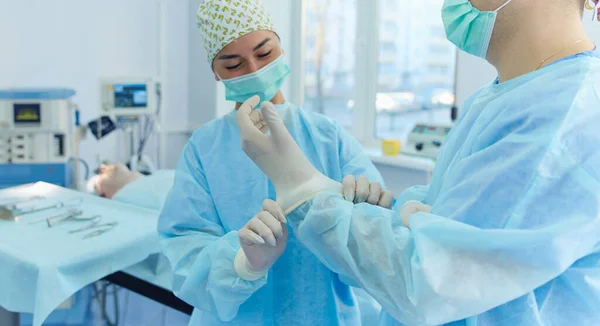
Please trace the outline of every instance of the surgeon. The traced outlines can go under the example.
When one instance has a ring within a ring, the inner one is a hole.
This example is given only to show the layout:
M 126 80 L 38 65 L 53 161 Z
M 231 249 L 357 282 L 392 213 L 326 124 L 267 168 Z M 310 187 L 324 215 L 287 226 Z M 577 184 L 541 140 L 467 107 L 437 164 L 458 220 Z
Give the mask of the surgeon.
M 235 111 L 222 118 L 217 119 L 196 130 L 184 149 L 175 172 L 174 184 L 168 195 L 159 219 L 158 229 L 161 236 L 164 254 L 168 257 L 174 271 L 173 287 L 176 295 L 196 308 L 190 321 L 191 325 L 355 325 L 361 324 L 361 315 L 354 291 L 315 257 L 286 226 L 284 214 L 275 202 L 275 190 L 266 177 L 240 149 L 240 136 Z M 349 200 L 391 207 L 393 195 L 381 188 L 381 177 L 360 146 L 341 126 L 323 116 L 304 111 L 286 100 L 280 89 L 291 69 L 285 63 L 280 41 L 269 16 L 258 0 L 206 0 L 199 6 L 197 21 L 215 78 L 224 84 L 227 100 L 237 103 L 236 108 L 252 96 L 257 101 L 271 101 L 293 138 L 320 172 L 334 180 L 341 181 L 347 175 L 346 183 L 352 185 L 347 195 Z M 259 132 L 268 132 L 262 116 L 258 110 L 248 113 Z M 262 239 L 255 244 L 247 239 Z
M 466 100 L 462 114 L 439 154 L 431 185 L 409 189 L 398 197 L 393 210 L 343 201 L 341 184 L 326 177 L 313 167 L 293 140 L 271 104 L 263 103 L 262 112 L 271 134 L 263 135 L 250 123 L 249 114 L 254 101 L 247 101 L 238 112 L 243 149 L 269 177 L 277 189 L 277 201 L 288 214 L 286 218 L 297 238 L 334 272 L 352 278 L 381 304 L 385 312 L 380 322 L 389 325 L 597 325 L 600 319 L 600 94 L 600 58 L 581 24 L 583 0 L 445 0 L 442 15 L 448 38 L 462 50 L 488 60 L 498 70 L 498 77 Z M 296 185 L 292 192 L 287 182 Z

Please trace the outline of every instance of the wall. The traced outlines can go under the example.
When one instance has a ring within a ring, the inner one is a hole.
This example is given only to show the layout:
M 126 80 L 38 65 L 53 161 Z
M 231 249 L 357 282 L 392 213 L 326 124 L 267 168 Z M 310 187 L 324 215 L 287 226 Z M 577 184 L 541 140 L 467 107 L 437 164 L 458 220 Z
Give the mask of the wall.
M 45 0 L 0 0 L 0 43 L 3 49 L 0 53 L 0 88 L 15 87 L 72 87 L 78 92 L 74 100 L 81 106 L 81 122 L 87 122 L 99 116 L 99 93 L 97 87 L 97 78 L 101 76 L 140 75 L 158 75 L 158 0 L 98 0 L 94 1 L 66 0 L 49 1 Z M 188 69 L 188 38 L 187 1 L 169 1 L 167 16 L 168 56 L 167 68 L 168 77 L 167 91 L 171 94 L 164 106 L 168 113 L 162 130 L 174 129 L 187 119 Z M 116 132 L 98 142 L 90 135 L 81 145 L 81 156 L 95 167 L 96 155 L 109 160 L 123 160 L 125 153 L 122 134 Z M 149 146 L 149 153 L 154 154 L 155 150 Z

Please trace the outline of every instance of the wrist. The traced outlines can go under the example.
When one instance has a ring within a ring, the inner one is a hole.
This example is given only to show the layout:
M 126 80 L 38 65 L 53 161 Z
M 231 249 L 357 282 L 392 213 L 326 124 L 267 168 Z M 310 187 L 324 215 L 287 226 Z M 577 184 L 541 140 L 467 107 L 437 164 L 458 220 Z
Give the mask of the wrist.
M 243 250 L 244 249 L 240 249 L 236 255 L 234 259 L 234 269 L 238 276 L 243 279 L 247 281 L 255 281 L 265 276 L 270 268 L 266 268 L 258 271 L 252 268 Z

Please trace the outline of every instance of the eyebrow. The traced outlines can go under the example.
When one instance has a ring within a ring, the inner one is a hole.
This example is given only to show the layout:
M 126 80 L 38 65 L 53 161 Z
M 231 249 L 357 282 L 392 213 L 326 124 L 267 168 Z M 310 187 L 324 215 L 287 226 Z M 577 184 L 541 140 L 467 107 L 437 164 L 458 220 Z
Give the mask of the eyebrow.
M 217 59 L 220 60 L 227 60 L 241 57 L 241 56 L 237 54 L 233 54 L 231 55 L 223 55 L 218 57 Z
M 270 38 L 267 38 L 265 39 L 256 46 L 253 50 L 253 51 L 257 51 L 259 49 L 271 40 Z
M 238 54 L 232 54 L 228 55 L 223 55 L 218 57 L 217 59 L 220 60 L 226 60 L 238 58 L 242 57 Z M 262 47 L 272 39 L 270 38 L 266 38 L 257 45 L 253 50 L 254 51 L 256 51 Z

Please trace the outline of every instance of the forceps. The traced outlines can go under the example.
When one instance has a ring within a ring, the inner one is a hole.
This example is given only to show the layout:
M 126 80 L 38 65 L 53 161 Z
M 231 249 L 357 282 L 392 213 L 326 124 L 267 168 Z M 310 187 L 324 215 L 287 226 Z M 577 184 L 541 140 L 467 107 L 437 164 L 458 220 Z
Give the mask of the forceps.
M 26 209 L 16 209 L 11 212 L 14 221 L 20 221 L 25 214 L 29 214 L 56 208 L 71 207 L 75 207 L 79 205 L 83 202 L 83 197 L 75 197 L 64 201 L 60 201 L 53 205 L 44 206 L 40 207 L 33 207 Z
M 69 233 L 76 233 L 93 229 L 100 228 L 100 229 L 87 234 L 82 238 L 85 239 L 97 236 L 105 233 L 111 230 L 117 225 L 118 225 L 118 222 L 113 222 L 102 224 L 98 224 L 98 220 L 96 220 L 89 225 L 75 230 L 69 231 Z
M 50 220 L 58 218 L 73 217 L 81 215 L 83 212 L 80 210 L 76 209 L 72 209 L 68 211 L 69 212 L 59 214 L 54 216 L 41 218 L 37 220 L 31 221 L 29 224 L 31 225 L 40 223 L 45 221 L 48 223 Z

